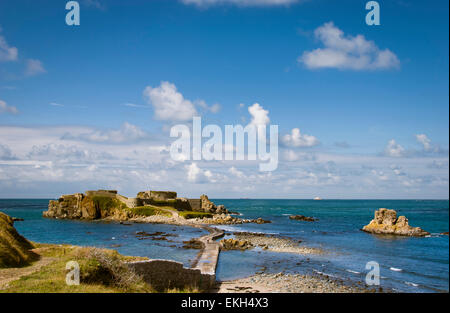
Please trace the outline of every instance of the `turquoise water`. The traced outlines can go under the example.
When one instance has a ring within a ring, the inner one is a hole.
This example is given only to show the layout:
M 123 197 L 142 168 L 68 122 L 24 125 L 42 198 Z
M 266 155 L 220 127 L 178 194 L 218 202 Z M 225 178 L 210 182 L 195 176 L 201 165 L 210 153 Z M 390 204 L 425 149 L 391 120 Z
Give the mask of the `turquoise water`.
M 319 256 L 310 255 L 306 256 L 263 251 L 256 249 L 242 252 L 238 251 L 230 251 L 221 253 L 217 270 L 217 279 L 224 280 L 248 276 L 265 267 L 267 272 L 310 273 L 324 273 L 357 283 L 365 280 L 367 262 L 374 261 L 380 263 L 381 287 L 390 288 L 403 292 L 449 292 L 449 238 L 438 234 L 449 231 L 449 200 L 324 200 L 320 201 L 304 200 L 245 200 L 215 199 L 215 203 L 225 205 L 228 209 L 242 213 L 244 218 L 254 218 L 261 217 L 271 220 L 271 224 L 248 224 L 222 227 L 230 233 L 235 230 L 272 233 L 290 237 L 303 241 L 302 245 L 323 248 L 327 253 Z M 51 243 L 65 243 L 113 248 L 124 254 L 176 260 L 188 265 L 195 257 L 198 251 L 181 249 L 182 241 L 203 235 L 204 231 L 192 228 L 167 225 L 135 224 L 128 226 L 112 223 L 53 220 L 41 218 L 41 213 L 47 208 L 48 200 L 0 200 L 0 210 L 12 216 L 24 218 L 25 221 L 16 223 L 17 229 L 30 240 Z M 368 234 L 359 230 L 373 218 L 374 211 L 382 207 L 394 209 L 400 214 L 407 216 L 411 225 L 421 227 L 433 234 L 429 237 L 425 238 L 390 237 Z M 146 240 L 137 240 L 135 233 L 142 230 L 148 232 L 161 231 L 178 235 L 170 238 L 173 242 Z M 287 217 L 294 214 L 318 217 L 319 221 L 314 223 L 293 221 Z
M 376 261 L 380 264 L 381 286 L 404 292 L 437 292 L 449 290 L 449 238 L 438 234 L 449 230 L 449 201 L 409 200 L 324 200 L 320 201 L 306 200 L 214 200 L 230 209 L 240 211 L 245 218 L 255 218 L 259 216 L 271 220 L 272 224 L 246 224 L 241 226 L 225 227 L 229 230 L 237 229 L 259 232 L 269 232 L 302 240 L 306 246 L 321 247 L 327 251 L 326 255 L 305 257 L 272 253 L 267 257 L 260 257 L 267 252 L 251 252 L 253 257 L 244 257 L 242 252 L 222 253 L 218 268 L 218 278 L 227 279 L 242 275 L 255 267 L 254 265 L 267 267 L 268 271 L 277 272 L 281 271 L 310 273 L 320 272 L 356 282 L 364 282 L 368 270 L 365 269 L 367 261 Z M 375 209 L 382 207 L 394 209 L 401 215 L 407 216 L 411 225 L 421 227 L 433 234 L 427 238 L 391 237 L 368 234 L 359 230 L 373 218 Z M 288 215 L 299 214 L 319 218 L 318 222 L 302 222 L 290 220 Z

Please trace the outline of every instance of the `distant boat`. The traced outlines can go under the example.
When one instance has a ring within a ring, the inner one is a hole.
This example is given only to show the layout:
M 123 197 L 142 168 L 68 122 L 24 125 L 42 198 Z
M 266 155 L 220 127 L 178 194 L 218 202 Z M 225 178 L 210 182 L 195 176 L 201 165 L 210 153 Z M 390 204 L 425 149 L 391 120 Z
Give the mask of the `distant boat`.
M 314 200 L 321 200 L 323 199 L 319 197 L 315 197 Z

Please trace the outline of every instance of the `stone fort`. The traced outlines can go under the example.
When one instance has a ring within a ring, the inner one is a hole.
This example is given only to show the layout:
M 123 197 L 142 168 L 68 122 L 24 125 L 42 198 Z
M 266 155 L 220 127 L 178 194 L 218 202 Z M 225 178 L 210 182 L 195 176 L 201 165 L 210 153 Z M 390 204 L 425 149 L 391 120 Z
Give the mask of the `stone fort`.
M 121 195 L 115 190 L 99 190 L 95 191 L 86 191 L 84 195 L 92 197 L 98 196 L 115 198 L 125 204 L 127 207 L 132 208 L 149 205 L 156 206 L 169 206 L 181 211 L 194 211 L 212 213 L 228 213 L 224 206 L 220 205 L 216 206 L 212 201 L 210 201 L 206 195 L 201 195 L 200 198 L 193 199 L 178 197 L 177 192 L 171 191 L 153 191 L 151 190 L 139 192 L 136 197 L 126 197 Z

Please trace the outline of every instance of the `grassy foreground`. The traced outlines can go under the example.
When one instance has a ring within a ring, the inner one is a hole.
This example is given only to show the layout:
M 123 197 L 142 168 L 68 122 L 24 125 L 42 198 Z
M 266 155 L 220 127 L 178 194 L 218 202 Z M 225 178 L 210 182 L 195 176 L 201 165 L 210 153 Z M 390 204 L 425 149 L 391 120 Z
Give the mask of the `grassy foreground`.
M 31 243 L 19 234 L 13 226 L 14 222 L 12 218 L 0 212 L 0 293 L 150 293 L 156 291 L 128 266 L 126 262 L 147 259 L 145 258 L 124 256 L 113 250 L 65 245 Z M 65 279 L 73 269 L 73 267 L 66 268 L 68 262 L 76 262 L 79 267 L 80 279 L 78 285 L 68 285 Z M 198 290 L 188 288 L 184 290 L 171 289 L 164 292 L 198 292 Z
M 51 263 L 43 267 L 38 271 L 21 277 L 17 280 L 10 282 L 7 288 L 0 292 L 23 293 L 106 293 L 129 292 L 154 292 L 154 290 L 123 263 L 126 261 L 136 260 L 141 258 L 123 256 L 113 250 L 62 245 L 34 244 L 37 248 L 33 250 L 43 259 L 50 259 Z M 68 285 L 66 282 L 66 276 L 70 271 L 65 269 L 68 261 L 76 261 L 80 267 L 80 285 Z

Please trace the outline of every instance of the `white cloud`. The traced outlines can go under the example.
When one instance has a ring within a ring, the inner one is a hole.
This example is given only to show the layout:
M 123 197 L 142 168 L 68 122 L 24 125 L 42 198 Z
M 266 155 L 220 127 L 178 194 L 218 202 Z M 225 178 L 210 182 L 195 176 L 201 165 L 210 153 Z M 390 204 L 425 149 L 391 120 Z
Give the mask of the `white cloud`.
M 187 172 L 187 180 L 190 182 L 194 183 L 198 183 L 213 182 L 213 175 L 211 171 L 207 170 L 202 170 L 201 167 L 200 169 L 196 163 L 192 163 L 192 164 L 186 166 Z
M 284 160 L 288 162 L 305 161 L 314 161 L 316 160 L 316 156 L 314 154 L 308 153 L 303 153 L 289 149 L 287 150 L 285 150 L 282 155 Z
M 167 121 L 186 121 L 191 120 L 193 116 L 197 114 L 194 104 L 190 101 L 184 98 L 182 94 L 178 92 L 176 86 L 169 82 L 163 81 L 165 82 L 161 82 L 160 86 L 155 88 L 148 86 L 144 90 L 143 94 L 154 107 L 155 115 L 157 119 Z
M 262 6 L 284 6 L 299 2 L 299 0 L 181 0 L 182 3 L 189 5 L 195 5 L 201 7 L 216 5 L 232 4 L 233 5 L 248 7 L 253 6 L 251 7 Z
M 89 142 L 100 143 L 107 143 L 122 144 L 140 141 L 141 140 L 149 139 L 150 135 L 136 126 L 127 122 L 125 122 L 120 129 L 112 130 L 92 130 L 88 132 L 74 135 L 67 133 L 62 136 L 62 139 L 69 140 L 80 140 Z
M 385 181 L 389 180 L 389 176 L 387 175 L 382 171 L 380 171 L 372 170 L 371 173 L 376 176 L 379 180 L 384 181 Z
M 10 148 L 6 145 L 0 144 L 0 160 L 11 160 L 15 159 L 15 157 L 12 152 Z
M 395 157 L 403 157 L 405 154 L 405 150 L 401 145 L 397 144 L 395 140 L 393 139 L 389 141 L 384 151 L 386 156 Z
M 51 143 L 46 145 L 33 146 L 27 157 L 33 160 L 44 160 L 67 161 L 75 162 L 84 161 L 99 161 L 105 159 L 111 160 L 115 158 L 110 153 L 101 151 L 94 151 L 91 149 L 83 148 L 79 146 L 58 144 Z
M 1 100 L 0 101 L 0 114 L 2 113 L 6 113 L 17 114 L 18 112 L 17 108 L 13 106 L 8 106 L 6 102 Z
M 18 58 L 18 49 L 9 45 L 6 40 L 3 36 L 0 36 L 0 62 L 16 61 Z
M 295 128 L 291 130 L 291 134 L 287 134 L 282 137 L 282 141 L 284 145 L 291 147 L 312 147 L 317 145 L 320 143 L 318 139 L 314 136 L 305 134 L 301 134 L 300 130 L 299 128 Z
M 331 21 L 317 28 L 314 32 L 315 37 L 324 44 L 324 48 L 320 48 L 310 51 L 306 51 L 298 58 L 298 62 L 302 63 L 307 67 L 311 69 L 326 68 L 331 68 L 357 70 L 380 70 L 384 69 L 397 68 L 400 63 L 396 55 L 388 49 L 380 50 L 373 41 L 366 40 L 363 35 L 351 36 L 345 36 L 343 31 L 336 27 Z
M 428 135 L 422 134 L 418 134 L 416 135 L 415 136 L 417 141 L 423 145 L 425 151 L 430 151 L 432 149 L 431 140 L 426 136 Z
M 209 111 L 212 113 L 217 113 L 219 112 L 221 108 L 220 104 L 216 103 L 210 106 L 206 105 L 208 104 L 203 100 L 197 100 L 196 102 L 195 100 L 195 104 L 207 111 Z
M 46 71 L 41 61 L 36 59 L 28 59 L 26 62 L 26 66 L 25 75 L 30 76 L 32 76 L 40 74 L 47 72 Z
M 255 103 L 247 109 L 252 117 L 250 124 L 257 126 L 262 126 L 266 125 L 270 123 L 270 120 L 268 115 L 269 111 L 263 109 L 263 108 L 259 103 Z
M 150 106 L 146 105 L 142 105 L 128 102 L 126 103 L 123 104 L 123 105 L 128 107 L 139 108 L 150 108 Z
M 231 174 L 238 178 L 244 178 L 245 176 L 243 172 L 241 171 L 240 171 L 233 166 L 233 167 L 230 168 L 229 171 Z
M 63 104 L 54 102 L 50 102 L 49 105 L 54 106 L 61 107 L 65 106 Z

